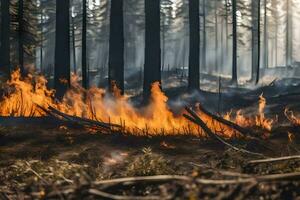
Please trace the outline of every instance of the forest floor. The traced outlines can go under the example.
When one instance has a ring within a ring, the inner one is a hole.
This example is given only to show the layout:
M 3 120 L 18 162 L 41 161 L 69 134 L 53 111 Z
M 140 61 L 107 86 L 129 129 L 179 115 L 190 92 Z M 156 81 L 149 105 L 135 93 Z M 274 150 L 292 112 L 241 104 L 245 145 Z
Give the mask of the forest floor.
M 283 82 L 253 89 L 241 88 L 224 88 L 224 93 L 219 101 L 220 94 L 209 92 L 196 93 L 183 97 L 179 89 L 166 91 L 167 95 L 172 97 L 171 101 L 180 98 L 185 104 L 199 101 L 210 110 L 216 112 L 217 103 L 222 101 L 222 112 L 242 109 L 249 114 L 256 112 L 258 97 L 262 92 L 267 100 L 266 115 L 271 117 L 278 116 L 278 122 L 274 126 L 269 138 L 258 142 L 236 139 L 231 139 L 227 141 L 238 147 L 263 154 L 263 156 L 240 152 L 209 138 L 198 138 L 190 136 L 173 136 L 141 137 L 119 134 L 99 134 L 83 129 L 74 129 L 63 126 L 59 127 L 48 127 L 43 124 L 18 124 L 11 126 L 0 125 L 0 199 L 168 199 L 295 199 L 300 197 L 299 185 L 300 159 L 296 158 L 274 161 L 250 162 L 259 159 L 298 155 L 300 150 L 299 128 L 290 124 L 284 115 L 283 109 L 287 106 L 296 112 L 300 112 L 300 89 L 298 85 L 286 86 Z M 123 177 L 142 177 L 141 181 L 135 178 L 128 180 L 117 179 Z M 289 132 L 293 134 L 292 140 L 289 136 Z M 277 176 L 285 173 L 287 177 Z M 103 181 L 104 180 L 115 180 L 115 182 Z M 142 176 L 150 176 L 149 180 Z

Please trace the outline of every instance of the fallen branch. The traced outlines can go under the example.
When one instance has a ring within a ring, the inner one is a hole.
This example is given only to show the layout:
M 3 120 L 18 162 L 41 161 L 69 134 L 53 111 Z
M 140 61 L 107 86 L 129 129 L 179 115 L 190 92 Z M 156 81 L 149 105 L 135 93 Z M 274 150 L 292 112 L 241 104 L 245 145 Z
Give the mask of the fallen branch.
M 200 111 L 209 116 L 213 119 L 235 130 L 242 134 L 244 136 L 249 136 L 254 137 L 255 135 L 252 131 L 244 128 L 234 123 L 223 118 L 213 114 L 208 111 L 203 107 L 199 104 L 198 108 L 199 108 Z
M 211 131 L 207 126 L 201 119 L 194 111 L 187 107 L 186 106 L 186 110 L 191 116 L 192 114 L 192 117 L 188 115 L 184 114 L 183 116 L 194 123 L 201 127 L 210 137 L 217 140 L 227 146 L 237 151 L 254 155 L 259 156 L 265 157 L 263 154 L 259 153 L 251 152 L 247 150 L 240 148 L 236 147 L 222 139 L 221 137 Z
M 87 124 L 98 126 L 107 129 L 117 128 L 121 128 L 121 126 L 116 124 L 106 123 L 92 120 L 75 116 L 69 115 L 62 112 L 50 106 L 48 109 L 54 113 L 72 121 L 82 123 L 89 123 Z
M 62 119 L 66 121 L 74 124 L 78 124 L 82 126 L 90 126 L 94 128 L 96 127 L 109 132 L 113 130 L 114 129 L 120 129 L 121 127 L 120 125 L 108 123 L 101 122 L 88 119 L 70 115 L 64 113 L 50 106 L 47 109 L 38 105 L 36 106 L 39 108 L 48 115 L 57 119 Z
M 94 183 L 95 186 L 106 185 L 117 185 L 121 184 L 125 185 L 136 184 L 143 182 L 144 183 L 154 182 L 159 183 L 171 181 L 175 181 L 194 182 L 205 185 L 229 185 L 236 184 L 251 183 L 255 182 L 259 183 L 264 182 L 272 182 L 289 181 L 293 181 L 300 180 L 300 172 L 294 172 L 296 173 L 274 174 L 270 175 L 254 176 L 249 175 L 249 177 L 242 178 L 238 177 L 237 179 L 217 179 L 219 180 L 209 179 L 197 178 L 195 179 L 187 176 L 171 175 L 144 176 L 140 177 L 135 177 L 121 178 L 108 180 L 98 181 Z
M 197 163 L 190 162 L 189 164 L 196 167 L 202 168 L 206 168 L 205 171 L 206 172 L 210 172 L 218 174 L 225 176 L 232 177 L 244 178 L 248 178 L 252 176 L 251 175 L 237 172 L 222 170 L 218 169 L 214 169 L 206 165 L 197 164 Z
M 135 177 L 131 177 L 114 179 L 98 181 L 94 183 L 95 185 L 114 184 L 130 183 L 145 182 L 158 182 L 177 181 L 192 181 L 193 179 L 187 176 L 171 175 L 158 175 L 156 176 L 149 176 Z
M 90 194 L 103 198 L 107 199 L 116 200 L 159 200 L 163 198 L 159 196 L 129 196 L 117 195 L 108 193 L 95 189 L 90 189 L 88 190 L 89 194 Z M 171 197 L 165 197 L 162 199 L 172 199 L 173 196 L 169 196 Z
M 296 155 L 294 156 L 289 156 L 274 158 L 263 159 L 257 160 L 252 160 L 247 163 L 249 164 L 259 164 L 264 163 L 277 162 L 281 161 L 296 160 L 300 160 L 300 155 Z

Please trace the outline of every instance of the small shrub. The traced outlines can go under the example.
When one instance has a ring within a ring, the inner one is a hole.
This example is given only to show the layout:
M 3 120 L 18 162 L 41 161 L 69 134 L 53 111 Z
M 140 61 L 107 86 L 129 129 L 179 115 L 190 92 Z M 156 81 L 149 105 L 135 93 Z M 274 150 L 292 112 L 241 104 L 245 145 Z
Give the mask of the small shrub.
M 127 167 L 125 174 L 127 176 L 147 176 L 156 175 L 169 174 L 173 174 L 174 172 L 170 167 L 170 162 L 165 159 L 161 156 L 157 154 L 153 153 L 151 148 L 144 148 L 143 150 L 143 154 L 139 156 L 130 163 Z

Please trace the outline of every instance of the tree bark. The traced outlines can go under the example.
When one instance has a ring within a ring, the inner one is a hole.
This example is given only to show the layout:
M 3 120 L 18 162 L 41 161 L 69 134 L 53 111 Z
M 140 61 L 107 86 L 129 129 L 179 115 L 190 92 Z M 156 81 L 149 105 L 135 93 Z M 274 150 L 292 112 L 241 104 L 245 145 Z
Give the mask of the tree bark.
M 188 86 L 190 90 L 199 89 L 200 85 L 199 83 L 200 79 L 200 56 L 199 58 L 200 50 L 200 29 L 199 8 L 199 0 L 190 0 L 189 3 L 189 17 L 190 35 L 189 40 L 190 38 L 189 57 L 189 71 Z
M 111 0 L 110 27 L 109 50 L 109 78 L 108 78 L 110 89 L 112 90 L 115 85 L 118 89 L 120 89 L 122 94 L 124 93 L 124 44 L 123 11 L 123 0 Z
M 40 70 L 42 74 L 44 72 L 43 67 L 43 33 L 44 35 L 43 30 L 43 12 L 41 9 L 40 18 L 40 24 L 41 22 L 40 27 L 41 27 L 40 29 L 41 33 L 40 42 Z
M 56 29 L 55 52 L 55 67 L 54 84 L 56 91 L 56 96 L 58 99 L 62 99 L 66 91 L 70 85 L 70 32 L 69 5 L 69 0 L 56 0 Z
M 73 64 L 73 68 L 74 74 L 77 74 L 77 70 L 76 55 L 76 42 L 75 29 L 75 25 L 74 18 L 72 15 L 71 19 L 72 27 L 71 31 L 72 29 L 72 52 Z
M 10 74 L 10 15 L 9 8 L 10 8 L 8 0 L 1 0 L 1 35 L 0 58 L 0 72 L 1 72 L 6 76 L 8 77 Z
M 202 43 L 203 41 L 202 48 L 202 64 L 201 66 L 202 70 L 207 70 L 206 67 L 206 0 L 203 0 L 202 4 L 203 24 L 203 31 L 202 38 L 203 36 Z
M 162 58 L 161 71 L 164 72 L 165 64 L 165 17 L 166 16 L 162 15 Z
M 87 46 L 86 42 L 87 26 L 86 24 L 87 20 L 87 4 L 86 0 L 83 0 L 82 23 L 82 84 L 83 88 L 87 89 L 89 86 L 89 81 L 87 67 L 87 51 L 86 46 Z
M 278 11 L 276 11 L 275 27 L 275 65 L 277 68 L 278 64 L 278 25 L 279 27 L 278 20 Z
M 22 75 L 25 75 L 24 62 L 24 18 L 23 20 L 24 12 L 24 4 L 23 0 L 19 0 L 18 5 L 18 42 L 19 46 L 18 47 L 19 65 L 21 72 Z
M 260 0 L 252 0 L 251 7 L 252 5 L 252 74 L 251 78 L 253 82 L 254 80 L 257 84 L 259 80 L 260 64 Z
M 214 0 L 214 10 L 215 26 L 215 72 L 218 73 L 219 68 L 218 64 L 219 64 L 218 58 L 219 60 L 218 52 L 219 54 L 219 45 L 218 36 L 219 32 L 218 27 L 218 15 L 217 11 L 218 7 L 218 0 Z
M 226 49 L 225 54 L 225 58 L 228 58 L 229 46 L 229 32 L 228 27 L 229 21 L 228 23 L 229 19 L 228 21 L 229 16 L 228 11 L 228 0 L 225 0 L 225 5 L 226 3 L 225 7 L 226 11 L 225 9 L 225 17 L 226 23 L 225 27 L 226 37 L 226 47 L 225 47 Z
M 160 0 L 145 0 L 145 57 L 144 72 L 144 76 L 143 93 L 144 101 L 147 101 L 151 93 L 151 85 L 155 82 L 161 82 L 161 59 L 160 36 Z
M 268 35 L 267 13 L 267 0 L 264 0 L 264 66 L 262 67 L 267 68 L 268 68 L 269 63 L 268 62 Z
M 237 0 L 232 0 L 232 34 L 233 46 L 232 53 L 233 51 L 232 60 L 232 82 L 233 84 L 237 84 L 238 83 L 237 78 L 237 14 L 236 16 L 237 8 Z
M 291 9 L 290 0 L 286 0 L 286 7 L 287 5 L 286 12 L 286 66 L 291 66 L 292 64 L 292 43 L 291 45 L 292 37 L 292 31 L 291 25 L 292 27 L 291 13 Z

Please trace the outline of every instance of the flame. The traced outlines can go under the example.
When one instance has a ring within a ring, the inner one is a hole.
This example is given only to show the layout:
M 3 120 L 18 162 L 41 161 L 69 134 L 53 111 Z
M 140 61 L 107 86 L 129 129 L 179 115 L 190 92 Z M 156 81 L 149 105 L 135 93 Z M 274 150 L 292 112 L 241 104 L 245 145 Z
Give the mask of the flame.
M 266 100 L 263 96 L 263 94 L 262 93 L 259 97 L 259 106 L 258 111 L 259 115 L 258 116 L 257 115 L 255 119 L 256 123 L 256 127 L 257 126 L 261 127 L 269 131 L 271 131 L 272 127 L 272 125 L 274 121 L 273 119 L 269 119 L 265 118 L 265 114 L 264 113 L 266 105 Z
M 294 115 L 293 111 L 291 111 L 287 108 L 286 107 L 284 113 L 287 118 L 292 124 L 296 125 L 300 125 L 300 119 Z
M 263 94 L 262 93 L 259 97 L 258 106 L 258 115 L 254 117 L 256 118 L 247 117 L 243 115 L 243 110 L 238 110 L 236 113 L 235 118 L 232 118 L 232 112 L 228 113 L 223 117 L 226 119 L 228 119 L 242 127 L 259 127 L 265 130 L 270 131 L 272 130 L 272 126 L 275 120 L 266 118 L 265 115 L 266 100 L 263 96 Z
M 295 138 L 295 135 L 293 133 L 289 132 L 288 133 L 288 140 L 291 144 L 294 140 Z
M 17 70 L 11 73 L 11 78 L 4 86 L 4 91 L 5 95 L 2 98 L 0 102 L 0 116 L 41 116 L 42 114 L 37 110 L 36 104 L 45 107 L 49 105 L 54 105 L 54 90 L 48 90 L 46 86 L 47 80 L 42 76 L 36 76 L 34 77 L 30 75 L 23 80 L 20 79 L 20 70 Z
M 184 111 L 177 115 L 173 113 L 167 104 L 168 98 L 161 90 L 159 82 L 152 85 L 150 102 L 147 106 L 138 108 L 132 105 L 127 95 L 122 96 L 117 88 L 113 86 L 113 95 L 100 88 L 93 87 L 88 90 L 83 89 L 80 85 L 78 77 L 72 75 L 71 82 L 71 87 L 60 102 L 55 99 L 55 91 L 47 88 L 47 80 L 42 76 L 34 75 L 36 76 L 29 75 L 25 78 L 21 78 L 19 69 L 11 74 L 11 79 L 3 85 L 4 94 L 0 100 L 0 116 L 15 116 L 36 117 L 46 115 L 36 106 L 38 105 L 46 108 L 51 106 L 65 113 L 70 115 L 122 125 L 124 132 L 136 135 L 145 135 L 149 136 L 160 135 L 189 135 L 202 136 L 206 134 L 196 125 L 187 121 L 182 115 Z M 269 130 L 271 127 L 272 122 L 264 117 L 264 111 L 266 102 L 261 94 L 259 104 L 259 114 L 254 120 L 246 119 L 238 110 L 235 121 L 240 125 L 245 126 L 253 125 L 253 122 Z M 209 116 L 204 113 L 196 111 L 208 127 L 216 133 L 226 137 L 232 137 L 239 134 L 229 127 L 214 120 Z M 228 113 L 225 118 L 230 119 L 232 113 Z

